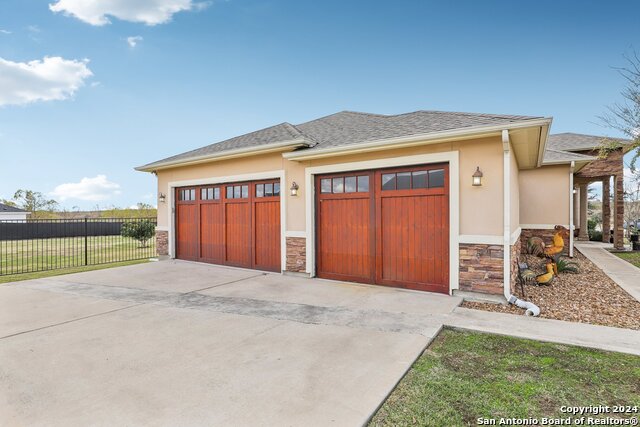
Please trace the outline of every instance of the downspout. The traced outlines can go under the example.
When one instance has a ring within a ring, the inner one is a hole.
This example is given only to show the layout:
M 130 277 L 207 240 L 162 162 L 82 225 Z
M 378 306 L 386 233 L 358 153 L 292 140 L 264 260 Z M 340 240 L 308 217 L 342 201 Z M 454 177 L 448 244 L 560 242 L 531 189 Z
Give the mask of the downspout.
M 570 166 L 569 177 L 569 226 L 570 230 L 569 237 L 569 257 L 574 258 L 574 232 L 575 228 L 574 219 L 574 179 L 575 161 L 572 161 Z
M 504 208 L 503 217 L 503 289 L 505 298 L 509 299 L 511 295 L 510 284 L 511 277 L 510 246 L 510 238 L 511 234 L 510 229 L 511 202 L 510 187 L 510 139 L 508 130 L 502 130 L 503 159 L 503 206 Z

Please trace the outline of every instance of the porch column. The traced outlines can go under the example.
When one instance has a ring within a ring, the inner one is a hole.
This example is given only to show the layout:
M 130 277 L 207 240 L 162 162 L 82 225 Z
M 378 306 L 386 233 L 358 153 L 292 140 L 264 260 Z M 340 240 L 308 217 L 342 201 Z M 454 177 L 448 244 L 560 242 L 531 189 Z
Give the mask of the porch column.
M 580 207 L 580 216 L 579 220 L 580 228 L 579 232 L 578 239 L 584 241 L 589 240 L 587 224 L 587 220 L 588 216 L 587 206 L 588 184 L 580 184 L 580 193 L 579 197 Z
M 614 175 L 614 249 L 624 249 L 624 231 L 623 227 L 624 217 L 624 198 L 623 175 Z
M 610 243 L 610 177 L 606 177 L 608 178 L 602 181 L 602 241 L 606 243 Z
M 579 185 L 574 185 L 573 202 L 573 213 L 574 211 L 573 222 L 574 228 L 577 229 L 580 227 L 580 189 Z

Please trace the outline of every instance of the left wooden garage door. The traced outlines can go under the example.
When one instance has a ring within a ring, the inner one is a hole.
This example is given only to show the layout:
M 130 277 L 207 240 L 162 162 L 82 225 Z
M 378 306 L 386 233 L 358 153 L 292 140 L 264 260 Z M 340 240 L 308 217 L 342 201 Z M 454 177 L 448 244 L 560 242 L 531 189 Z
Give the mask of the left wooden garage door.
M 280 180 L 257 181 L 176 188 L 175 196 L 176 204 L 176 258 L 269 271 L 280 271 L 281 266 L 280 229 Z

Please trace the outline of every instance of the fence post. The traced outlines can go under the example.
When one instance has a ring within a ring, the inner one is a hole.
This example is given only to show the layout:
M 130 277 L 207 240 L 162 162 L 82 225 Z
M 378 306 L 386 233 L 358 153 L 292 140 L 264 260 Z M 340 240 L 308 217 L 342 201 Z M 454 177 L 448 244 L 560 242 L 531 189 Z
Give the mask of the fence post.
M 85 248 L 84 255 L 84 266 L 88 265 L 88 220 L 85 216 L 84 221 L 84 250 Z

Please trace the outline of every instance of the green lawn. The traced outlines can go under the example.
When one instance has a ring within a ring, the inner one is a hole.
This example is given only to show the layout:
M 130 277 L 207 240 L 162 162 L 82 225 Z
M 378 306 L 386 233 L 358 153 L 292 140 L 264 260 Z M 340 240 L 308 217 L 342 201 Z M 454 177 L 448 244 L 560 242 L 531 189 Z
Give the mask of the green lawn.
M 85 266 L 85 237 L 74 237 L 72 238 L 62 238 L 4 241 L 0 241 L 0 276 L 19 273 L 45 271 L 55 269 L 80 267 Z M 148 247 L 141 247 L 138 241 L 116 235 L 116 236 L 87 237 L 87 248 L 86 265 L 93 265 L 149 258 L 156 256 L 154 238 L 150 241 Z
M 445 329 L 417 361 L 370 422 L 370 426 L 461 426 L 476 425 L 479 417 L 493 418 L 530 417 L 569 417 L 559 410 L 562 405 L 580 406 L 591 405 L 640 405 L 640 357 L 635 356 L 479 333 L 464 332 Z
M 637 252 L 612 252 L 613 254 L 626 261 L 634 265 L 635 266 L 640 268 L 640 252 L 636 251 Z
M 122 262 L 85 266 L 36 272 L 20 274 L 0 276 L 0 284 L 41 278 L 62 275 L 74 273 L 118 267 L 143 263 L 149 262 L 149 259 L 142 259 L 140 260 L 135 260 Z

